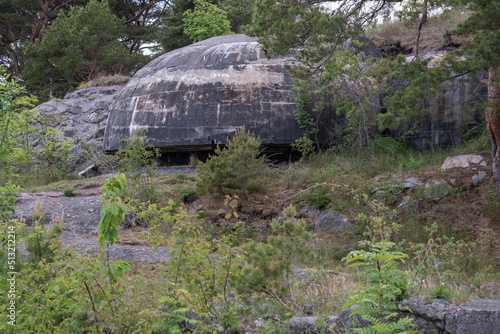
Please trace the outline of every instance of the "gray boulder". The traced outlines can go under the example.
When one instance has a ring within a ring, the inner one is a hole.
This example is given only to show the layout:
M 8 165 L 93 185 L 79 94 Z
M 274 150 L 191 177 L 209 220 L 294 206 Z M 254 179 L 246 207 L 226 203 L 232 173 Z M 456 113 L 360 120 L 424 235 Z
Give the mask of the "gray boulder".
M 445 328 L 448 333 L 459 334 L 469 334 L 473 333 L 490 334 L 496 334 L 500 333 L 500 300 L 474 300 L 459 307 L 453 311 L 446 314 L 446 326 Z
M 345 231 L 349 229 L 349 228 L 353 226 L 348 220 L 348 218 L 344 215 L 335 213 L 330 210 L 326 210 L 322 212 L 314 223 L 313 227 L 315 232 L 334 232 Z
M 327 317 L 329 318 L 321 318 L 313 316 L 309 317 L 295 317 L 290 318 L 289 330 L 291 334 L 295 334 L 310 333 L 310 334 L 317 333 L 335 333 L 334 330 L 338 317 L 332 316 Z
M 472 182 L 474 187 L 478 187 L 485 183 L 489 183 L 491 179 L 489 177 L 486 172 L 482 171 L 479 171 L 476 175 L 472 176 Z
M 451 188 L 445 180 L 435 180 L 425 185 L 425 191 L 426 197 L 435 201 L 438 201 L 445 197 L 449 194 Z
M 99 164 L 95 164 L 95 163 L 89 166 L 78 174 L 81 179 L 84 179 L 93 177 L 97 176 L 101 174 L 99 171 Z
M 446 170 L 452 168 L 467 168 L 472 167 L 476 165 L 482 166 L 486 166 L 486 163 L 483 158 L 479 155 L 458 155 L 460 156 L 450 157 L 446 158 L 444 162 L 441 167 L 441 170 Z

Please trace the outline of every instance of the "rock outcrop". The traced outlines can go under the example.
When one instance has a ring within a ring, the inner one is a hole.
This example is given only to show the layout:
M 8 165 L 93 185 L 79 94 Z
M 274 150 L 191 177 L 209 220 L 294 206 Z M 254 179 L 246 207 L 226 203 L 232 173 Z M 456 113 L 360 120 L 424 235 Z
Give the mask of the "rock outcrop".
M 315 232 L 335 232 L 346 231 L 353 226 L 348 220 L 347 216 L 333 212 L 330 210 L 324 210 L 318 217 L 314 223 L 313 228 Z
M 422 334 L 468 334 L 472 333 L 491 334 L 495 334 L 499 333 L 500 325 L 500 300 L 473 300 L 465 304 L 458 306 L 452 306 L 444 300 L 433 300 L 431 304 L 423 305 L 417 302 L 403 302 L 402 306 L 406 307 L 408 311 L 400 311 L 400 316 L 404 317 L 408 316 L 412 318 L 414 323 L 418 325 L 418 332 Z M 291 333 L 315 333 L 319 332 L 324 333 L 350 333 L 349 328 L 353 326 L 355 317 L 362 327 L 366 326 L 370 323 L 362 320 L 358 315 L 350 317 L 351 309 L 347 309 L 338 317 L 319 318 L 317 317 L 291 317 L 289 327 Z
M 441 170 L 445 170 L 453 168 L 468 168 L 480 166 L 487 166 L 486 162 L 481 155 L 474 155 L 470 154 L 468 155 L 462 155 L 451 157 L 446 158 L 444 162 L 441 167 Z
M 104 86 L 102 87 L 92 87 L 84 88 L 68 94 L 62 99 L 55 99 L 44 103 L 34 108 L 47 118 L 52 119 L 51 123 L 62 131 L 65 140 L 69 140 L 71 144 L 71 150 L 70 155 L 71 163 L 68 165 L 67 172 L 78 172 L 93 162 L 91 156 L 95 158 L 102 153 L 102 144 L 106 123 L 109 113 L 109 106 L 124 86 Z

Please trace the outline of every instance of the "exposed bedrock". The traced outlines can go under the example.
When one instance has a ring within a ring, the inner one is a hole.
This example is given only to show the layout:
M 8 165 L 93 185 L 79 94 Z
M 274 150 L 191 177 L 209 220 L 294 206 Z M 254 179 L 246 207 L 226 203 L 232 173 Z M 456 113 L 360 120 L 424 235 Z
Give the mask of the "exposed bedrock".
M 114 100 L 116 96 L 123 86 L 117 86 L 90 87 L 81 89 L 68 94 L 62 99 L 53 99 L 34 108 L 50 120 L 51 125 L 61 130 L 62 134 L 62 140 L 67 140 L 71 143 L 70 160 L 67 169 L 68 172 L 78 172 L 81 168 L 85 168 L 98 155 L 102 152 L 102 142 L 107 118 L 108 118 L 110 105 Z

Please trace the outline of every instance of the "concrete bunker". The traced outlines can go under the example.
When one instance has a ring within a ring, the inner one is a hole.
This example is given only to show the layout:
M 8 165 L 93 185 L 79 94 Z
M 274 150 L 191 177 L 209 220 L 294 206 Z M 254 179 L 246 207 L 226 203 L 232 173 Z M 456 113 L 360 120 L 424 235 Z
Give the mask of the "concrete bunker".
M 222 144 L 238 130 L 244 126 L 260 138 L 264 146 L 273 148 L 286 147 L 302 136 L 302 132 L 295 118 L 295 103 L 292 91 L 293 81 L 285 66 L 293 61 L 292 57 L 267 58 L 256 39 L 243 35 L 227 35 L 208 39 L 173 51 L 158 57 L 135 74 L 117 97 L 112 106 L 104 137 L 104 151 L 112 152 L 123 146 L 125 141 L 132 140 L 140 129 L 148 139 L 148 143 L 166 152 L 195 151 L 211 150 L 215 144 Z M 320 131 L 318 138 L 319 144 L 327 144 L 330 139 L 326 129 L 333 121 L 334 113 L 324 113 L 319 123 L 325 125 L 325 129 Z

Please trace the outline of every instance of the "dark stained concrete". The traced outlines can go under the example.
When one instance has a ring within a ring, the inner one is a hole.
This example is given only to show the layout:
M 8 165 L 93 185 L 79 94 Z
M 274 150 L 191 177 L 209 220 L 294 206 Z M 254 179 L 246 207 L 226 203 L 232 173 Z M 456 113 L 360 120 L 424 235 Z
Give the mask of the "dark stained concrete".
M 143 130 L 148 139 L 148 143 L 166 150 L 202 150 L 219 143 L 224 144 L 228 136 L 244 126 L 259 136 L 264 145 L 286 145 L 301 137 L 302 132 L 295 119 L 295 106 L 292 92 L 293 82 L 284 65 L 292 63 L 292 57 L 267 59 L 256 39 L 243 35 L 229 35 L 216 37 L 175 50 L 159 57 L 135 74 L 117 97 L 108 120 L 104 140 L 104 150 L 110 152 L 124 145 L 122 141 L 132 139 L 138 130 Z M 327 140 L 327 136 L 323 134 L 319 137 L 322 142 Z M 325 123 L 331 122 L 325 114 Z

